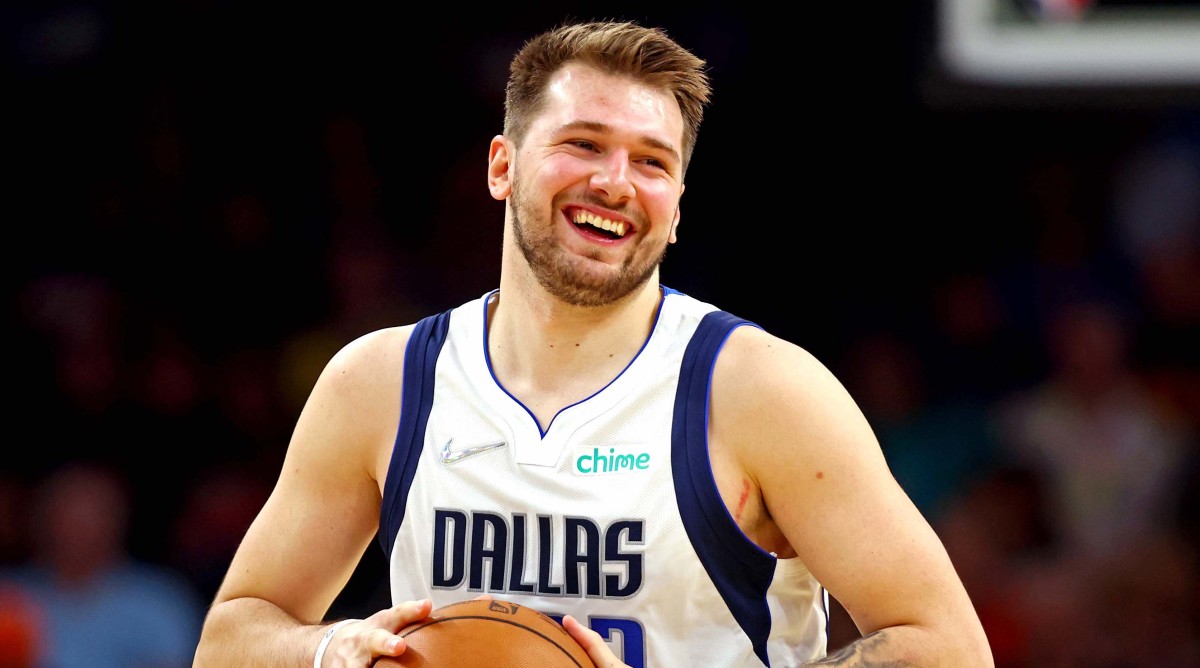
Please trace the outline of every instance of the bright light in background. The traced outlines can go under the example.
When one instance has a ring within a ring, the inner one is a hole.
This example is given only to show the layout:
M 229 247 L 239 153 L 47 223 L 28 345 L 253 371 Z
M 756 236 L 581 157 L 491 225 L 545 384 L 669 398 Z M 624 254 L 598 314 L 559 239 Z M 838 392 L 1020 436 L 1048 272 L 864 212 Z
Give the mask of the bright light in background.
M 939 0 L 938 37 L 940 52 L 947 69 L 957 77 L 975 83 L 1001 85 L 1200 85 L 1200 2 L 1171 1 L 1109 2 L 1095 0 Z

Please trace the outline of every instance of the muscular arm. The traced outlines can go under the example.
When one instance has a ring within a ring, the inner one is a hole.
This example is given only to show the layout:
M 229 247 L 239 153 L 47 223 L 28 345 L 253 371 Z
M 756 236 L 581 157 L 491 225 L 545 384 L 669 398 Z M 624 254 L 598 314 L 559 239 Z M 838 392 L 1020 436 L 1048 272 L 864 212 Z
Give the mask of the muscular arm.
M 403 356 L 409 329 L 387 329 L 360 338 L 335 355 L 319 378 L 297 422 L 276 486 L 239 546 L 205 621 L 194 666 L 309 666 L 323 631 L 322 618 L 349 578 L 377 531 L 380 501 L 377 473 L 393 439 L 398 420 Z M 392 611 L 397 620 L 412 611 Z M 386 625 L 394 621 L 390 617 L 376 621 Z
M 715 471 L 720 461 L 728 462 L 718 479 L 724 490 L 744 490 L 724 496 L 749 500 L 730 506 L 749 536 L 782 556 L 795 555 L 846 609 L 865 637 L 818 665 L 865 666 L 992 666 L 992 656 L 978 616 L 938 537 L 892 476 L 874 435 L 861 411 L 837 379 L 805 350 L 754 328 L 735 329 L 718 360 L 714 378 L 710 425 Z

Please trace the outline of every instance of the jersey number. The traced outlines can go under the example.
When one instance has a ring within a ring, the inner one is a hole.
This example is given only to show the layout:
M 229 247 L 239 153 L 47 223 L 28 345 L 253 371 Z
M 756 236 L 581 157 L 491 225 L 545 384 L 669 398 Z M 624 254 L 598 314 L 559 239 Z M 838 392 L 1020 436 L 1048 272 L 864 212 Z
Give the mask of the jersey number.
M 588 626 L 597 633 L 610 645 L 617 657 L 632 668 L 645 668 L 645 656 L 644 635 L 641 623 L 631 619 L 600 617 L 588 617 Z M 562 615 L 551 615 L 555 620 L 562 624 Z M 614 644 L 615 636 L 619 636 L 621 641 L 618 645 Z

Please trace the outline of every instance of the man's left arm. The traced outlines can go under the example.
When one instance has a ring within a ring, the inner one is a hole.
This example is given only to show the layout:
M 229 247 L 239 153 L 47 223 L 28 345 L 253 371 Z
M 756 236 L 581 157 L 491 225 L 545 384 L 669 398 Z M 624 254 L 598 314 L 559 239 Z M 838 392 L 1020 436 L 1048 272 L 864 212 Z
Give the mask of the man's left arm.
M 710 415 L 710 442 L 719 442 L 724 457 L 731 457 L 744 489 L 757 490 L 762 517 L 790 546 L 813 575 L 846 609 L 864 637 L 816 664 L 846 666 L 993 666 L 993 659 L 979 617 L 938 536 L 893 477 L 867 419 L 842 385 L 826 367 L 803 349 L 755 328 L 741 327 L 730 336 L 716 366 Z

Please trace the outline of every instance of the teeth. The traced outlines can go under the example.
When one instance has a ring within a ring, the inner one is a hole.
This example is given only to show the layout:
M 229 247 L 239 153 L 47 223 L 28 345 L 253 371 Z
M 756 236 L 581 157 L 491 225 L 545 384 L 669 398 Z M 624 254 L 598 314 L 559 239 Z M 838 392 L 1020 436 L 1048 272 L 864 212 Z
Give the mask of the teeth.
M 623 237 L 627 226 L 624 222 L 608 220 L 589 212 L 579 211 L 574 214 L 573 220 L 577 224 L 586 224 L 611 232 L 619 237 Z

